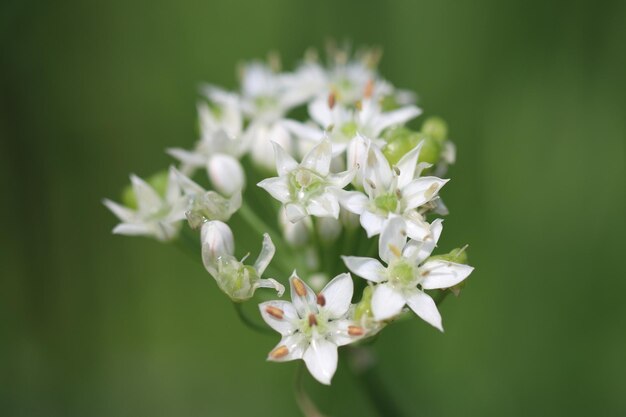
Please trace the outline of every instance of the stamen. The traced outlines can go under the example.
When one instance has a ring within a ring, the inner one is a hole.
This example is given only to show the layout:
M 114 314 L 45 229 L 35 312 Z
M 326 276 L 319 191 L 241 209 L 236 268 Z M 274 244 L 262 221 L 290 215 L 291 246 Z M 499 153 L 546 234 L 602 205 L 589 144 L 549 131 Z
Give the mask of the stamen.
M 376 186 L 372 180 L 368 179 L 366 181 L 368 184 L 372 189 L 376 189 Z
M 294 278 L 292 282 L 293 282 L 293 286 L 295 290 L 297 295 L 302 297 L 306 296 L 307 292 L 305 284 L 298 278 Z
M 348 334 L 351 336 L 362 336 L 365 332 L 364 328 L 363 328 L 359 326 L 350 325 L 349 327 L 348 325 Z
M 284 345 L 282 345 L 276 348 L 269 354 L 272 359 L 277 359 L 285 357 L 289 352 L 288 348 Z
M 401 173 L 400 169 L 396 166 L 393 166 L 393 169 L 396 175 L 399 176 Z
M 330 93 L 328 97 L 328 107 L 331 109 L 333 109 L 336 103 L 336 95 L 334 91 Z
M 317 304 L 321 306 L 325 306 L 326 302 L 325 298 L 323 294 L 318 294 L 317 297 Z
M 316 316 L 312 313 L 310 313 L 308 319 L 308 323 L 310 327 L 317 325 L 317 321 Z
M 436 183 L 434 183 L 426 190 L 425 195 L 426 198 L 430 198 L 436 193 L 438 189 L 438 184 Z
M 364 96 L 365 98 L 369 98 L 373 95 L 374 87 L 374 81 L 371 79 L 370 78 L 366 84 L 364 91 Z
M 266 312 L 273 317 L 281 321 L 284 317 L 284 311 L 281 309 L 277 307 L 273 306 L 267 306 L 266 308 Z
M 389 243 L 388 247 L 391 252 L 397 257 L 399 257 L 401 256 L 401 252 L 399 248 L 397 246 L 390 244 Z
M 402 198 L 402 193 L 400 189 L 396 189 L 395 193 L 397 198 L 400 199 Z

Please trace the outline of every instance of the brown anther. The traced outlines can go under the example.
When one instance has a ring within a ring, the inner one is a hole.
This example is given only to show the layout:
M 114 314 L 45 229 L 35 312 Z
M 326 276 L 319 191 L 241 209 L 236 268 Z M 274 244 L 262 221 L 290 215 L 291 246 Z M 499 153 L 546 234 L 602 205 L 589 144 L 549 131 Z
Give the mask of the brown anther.
M 348 327 L 348 334 L 351 336 L 362 336 L 365 332 L 364 328 L 363 328 L 359 326 L 351 325 L 349 326 Z
M 317 321 L 316 317 L 312 312 L 308 317 L 308 323 L 310 327 L 317 325 Z
M 393 166 L 393 169 L 396 175 L 399 176 L 401 173 L 400 169 L 396 166 Z
M 402 193 L 400 189 L 396 189 L 395 193 L 397 198 L 400 199 L 402 198 Z
M 423 271 L 419 274 L 423 277 L 424 277 L 430 274 L 430 271 L 429 270 L 425 270 Z
M 331 92 L 328 97 L 328 107 L 331 109 L 333 109 L 336 103 L 336 96 L 335 92 Z
M 317 295 L 317 304 L 321 306 L 325 306 L 326 302 L 326 300 L 323 294 L 321 294 L 321 293 Z
M 306 295 L 307 293 L 306 287 L 304 283 L 298 278 L 293 278 L 293 286 L 297 295 L 302 297 Z
M 289 353 L 289 351 L 287 347 L 283 345 L 281 345 L 270 352 L 269 356 L 273 359 L 277 359 L 281 358 L 285 356 Z
M 266 308 L 266 312 L 273 317 L 277 319 L 282 320 L 284 316 L 284 311 L 281 309 L 277 307 L 273 306 L 267 306 Z
M 376 185 L 375 184 L 372 180 L 368 179 L 366 181 L 368 184 L 372 189 L 376 189 Z
M 369 98 L 373 95 L 374 89 L 374 81 L 371 79 L 369 79 L 366 84 L 364 90 L 364 96 L 365 98 Z
M 389 243 L 388 247 L 391 252 L 397 257 L 399 257 L 401 256 L 401 252 L 399 248 L 397 246 L 390 244 Z

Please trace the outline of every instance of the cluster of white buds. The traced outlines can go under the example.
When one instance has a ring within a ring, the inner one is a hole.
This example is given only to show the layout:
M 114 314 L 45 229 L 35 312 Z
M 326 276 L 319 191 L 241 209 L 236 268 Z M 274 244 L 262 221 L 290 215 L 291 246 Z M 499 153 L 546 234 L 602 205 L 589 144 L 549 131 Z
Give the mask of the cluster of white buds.
M 210 85 L 204 86 L 198 107 L 200 138 L 191 149 L 171 148 L 166 151 L 180 164 L 145 181 L 131 175 L 132 186 L 123 195 L 124 206 L 105 199 L 104 203 L 121 221 L 113 233 L 150 236 L 162 241 L 189 241 L 189 234 L 200 229 L 196 254 L 222 291 L 237 304 L 253 298 L 258 288 L 272 288 L 282 297 L 288 279 L 292 301 L 267 301 L 259 304 L 261 317 L 283 337 L 267 358 L 273 361 L 303 360 L 313 377 L 328 385 L 337 367 L 337 348 L 373 336 L 400 315 L 416 315 L 439 330 L 443 330 L 441 317 L 432 295 L 443 296 L 448 290 L 458 295 L 459 287 L 474 269 L 466 264 L 465 247 L 443 255 L 431 256 L 442 232 L 442 220 L 435 216 L 448 214 L 439 194 L 448 179 L 441 178 L 455 158 L 455 148 L 448 139 L 446 124 L 439 118 L 428 118 L 417 131 L 405 125 L 421 114 L 412 93 L 396 89 L 377 73 L 379 51 L 371 48 L 352 55 L 345 50 L 332 50 L 327 63 L 322 63 L 311 52 L 293 72 L 282 72 L 275 56 L 265 62 L 253 62 L 242 66 L 240 90 L 232 92 Z M 253 264 L 245 263 L 247 256 L 235 258 L 235 235 L 240 242 L 262 241 L 261 252 Z M 308 112 L 307 120 L 295 120 L 294 114 L 303 114 L 302 108 Z M 274 278 L 262 278 L 267 270 Z M 185 217 L 190 228 L 183 228 Z

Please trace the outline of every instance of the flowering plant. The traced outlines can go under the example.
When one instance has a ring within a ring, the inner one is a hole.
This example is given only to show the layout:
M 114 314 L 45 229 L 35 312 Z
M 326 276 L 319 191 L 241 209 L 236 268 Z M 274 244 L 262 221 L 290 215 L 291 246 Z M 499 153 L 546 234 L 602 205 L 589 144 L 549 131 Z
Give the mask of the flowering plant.
M 247 64 L 242 68 L 240 89 L 234 93 L 212 85 L 203 86 L 198 108 L 200 136 L 192 149 L 172 148 L 167 150 L 178 165 L 145 181 L 131 174 L 131 187 L 123 193 L 124 205 L 105 199 L 104 203 L 120 220 L 113 233 L 149 236 L 161 241 L 188 244 L 222 291 L 233 300 L 244 322 L 257 330 L 261 325 L 245 314 L 241 304 L 253 299 L 258 289 L 273 289 L 281 298 L 288 280 L 291 301 L 271 300 L 258 304 L 262 320 L 282 337 L 267 359 L 278 362 L 302 359 L 314 379 L 329 385 L 338 366 L 338 347 L 359 343 L 378 334 L 397 318 L 414 314 L 443 332 L 438 304 L 450 291 L 456 294 L 473 269 L 466 264 L 465 247 L 446 254 L 432 255 L 444 227 L 440 216 L 448 214 L 439 193 L 448 180 L 441 178 L 455 159 L 455 147 L 447 137 L 447 127 L 440 118 L 428 118 L 417 131 L 405 125 L 421 114 L 412 93 L 395 88 L 375 70 L 381 53 L 373 48 L 351 55 L 346 50 L 332 49 L 327 64 L 322 63 L 310 52 L 293 72 L 281 72 L 276 58 Z M 245 246 L 255 235 L 261 242 L 261 252 L 253 263 L 236 255 L 235 238 Z

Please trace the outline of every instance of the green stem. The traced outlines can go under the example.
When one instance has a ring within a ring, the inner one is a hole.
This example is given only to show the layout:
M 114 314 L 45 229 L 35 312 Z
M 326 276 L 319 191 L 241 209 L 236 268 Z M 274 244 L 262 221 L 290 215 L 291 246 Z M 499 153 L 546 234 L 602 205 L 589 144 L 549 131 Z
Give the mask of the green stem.
M 350 369 L 355 377 L 359 381 L 366 396 L 371 402 L 379 416 L 384 417 L 401 417 L 405 415 L 393 400 L 392 393 L 388 390 L 378 372 L 376 366 L 376 360 L 372 351 L 365 347 L 348 347 L 348 352 L 350 363 Z
M 294 391 L 296 402 L 305 417 L 326 417 L 318 408 L 307 393 L 303 386 L 304 363 L 300 362 L 297 367 L 294 380 Z
M 243 309 L 243 303 L 235 302 L 233 304 L 238 316 L 244 325 L 257 332 L 265 334 L 274 334 L 274 332 L 269 328 L 265 326 L 261 325 L 254 321 L 246 315 Z

